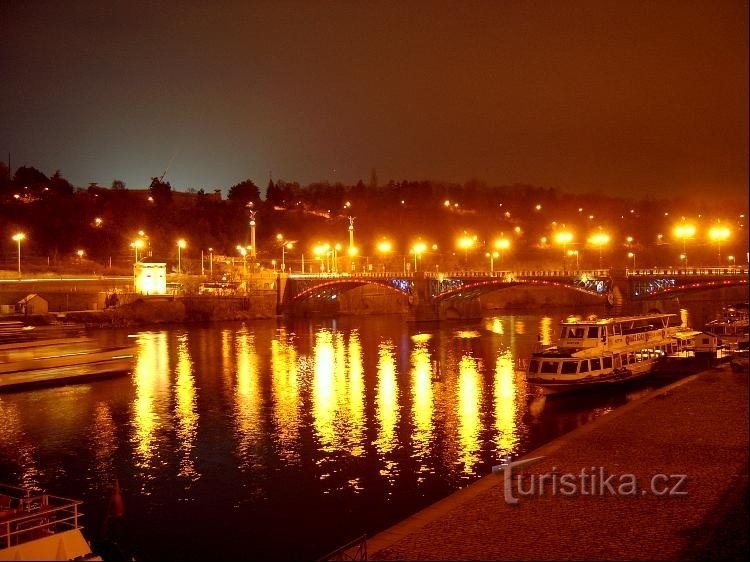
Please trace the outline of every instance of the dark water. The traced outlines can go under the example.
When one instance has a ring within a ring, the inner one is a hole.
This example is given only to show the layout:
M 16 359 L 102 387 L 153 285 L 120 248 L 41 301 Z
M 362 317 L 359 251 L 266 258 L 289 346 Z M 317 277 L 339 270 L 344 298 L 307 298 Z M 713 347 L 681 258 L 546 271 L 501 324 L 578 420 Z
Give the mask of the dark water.
M 98 382 L 0 395 L 0 481 L 40 488 L 86 501 L 86 533 L 91 539 L 101 535 L 113 480 L 120 481 L 126 513 L 121 531 L 124 542 L 139 559 L 188 558 L 212 559 L 318 557 L 364 532 L 374 533 L 482 476 L 505 454 L 519 455 L 608 411 L 645 391 L 644 385 L 609 395 L 545 400 L 531 398 L 523 377 L 515 372 L 516 360 L 528 356 L 539 335 L 549 343 L 560 317 L 520 315 L 491 317 L 478 323 L 435 327 L 409 325 L 400 317 L 375 317 L 288 323 L 272 321 L 133 332 L 139 355 L 133 375 Z M 127 341 L 128 331 L 96 332 L 102 342 Z

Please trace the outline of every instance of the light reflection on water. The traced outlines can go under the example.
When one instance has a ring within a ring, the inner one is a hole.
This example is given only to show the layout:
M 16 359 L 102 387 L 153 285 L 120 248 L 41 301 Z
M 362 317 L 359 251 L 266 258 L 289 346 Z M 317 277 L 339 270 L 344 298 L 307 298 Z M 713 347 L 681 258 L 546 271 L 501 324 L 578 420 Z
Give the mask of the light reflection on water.
M 109 501 L 105 490 L 118 478 L 134 531 L 130 541 L 139 559 L 192 556 L 285 558 L 318 556 L 364 531 L 372 533 L 482 475 L 504 454 L 521 454 L 625 401 L 625 396 L 551 403 L 542 398 L 532 400 L 516 363 L 540 341 L 546 344 L 561 317 L 501 316 L 457 329 L 448 327 L 415 330 L 398 317 L 287 324 L 273 322 L 144 331 L 137 335 L 138 354 L 133 375 L 94 383 L 0 395 L 0 481 L 36 486 L 87 500 L 91 532 L 95 534 Z M 247 540 L 203 541 L 206 532 L 224 533 L 235 527 Z M 102 340 L 125 339 L 128 332 L 100 333 Z M 164 523 L 180 513 L 180 524 Z

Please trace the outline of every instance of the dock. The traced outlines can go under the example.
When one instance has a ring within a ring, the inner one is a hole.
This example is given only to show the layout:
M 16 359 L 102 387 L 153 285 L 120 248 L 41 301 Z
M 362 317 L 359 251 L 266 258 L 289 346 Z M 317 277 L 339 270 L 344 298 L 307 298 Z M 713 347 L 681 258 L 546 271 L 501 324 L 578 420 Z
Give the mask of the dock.
M 513 472 L 513 478 L 506 484 L 507 468 L 487 476 L 367 540 L 368 559 L 390 560 L 399 559 L 607 560 L 739 559 L 747 552 L 748 416 L 748 373 L 721 366 L 693 375 L 654 391 L 512 462 L 540 458 Z M 614 478 L 615 495 L 597 485 L 594 493 L 583 494 L 583 485 L 572 495 L 555 494 L 547 485 L 544 494 L 514 495 L 518 504 L 506 503 L 506 487 L 514 491 L 520 474 L 527 493 L 534 475 L 580 474 L 583 468 L 593 475 L 603 469 Z M 639 483 L 638 493 L 618 493 L 622 475 L 634 475 Z

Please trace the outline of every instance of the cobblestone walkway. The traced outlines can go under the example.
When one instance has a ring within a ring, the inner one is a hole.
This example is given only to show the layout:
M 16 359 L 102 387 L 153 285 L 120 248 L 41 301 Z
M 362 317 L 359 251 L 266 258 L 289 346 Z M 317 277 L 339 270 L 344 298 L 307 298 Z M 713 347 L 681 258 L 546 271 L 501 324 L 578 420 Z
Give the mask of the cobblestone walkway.
M 732 490 L 746 487 L 748 451 L 748 374 L 718 368 L 685 380 L 620 409 L 533 452 L 529 457 L 544 455 L 543 459 L 525 469 L 525 475 L 552 472 L 577 474 L 585 467 L 604 467 L 608 474 L 634 474 L 645 491 L 632 496 L 590 495 L 520 497 L 520 503 L 514 507 L 504 501 L 502 475 L 490 475 L 367 541 L 371 559 L 418 559 L 609 560 L 667 560 L 690 557 L 691 548 L 700 541 L 707 524 Z M 684 496 L 658 497 L 651 492 L 651 477 L 660 473 L 667 475 L 687 474 Z

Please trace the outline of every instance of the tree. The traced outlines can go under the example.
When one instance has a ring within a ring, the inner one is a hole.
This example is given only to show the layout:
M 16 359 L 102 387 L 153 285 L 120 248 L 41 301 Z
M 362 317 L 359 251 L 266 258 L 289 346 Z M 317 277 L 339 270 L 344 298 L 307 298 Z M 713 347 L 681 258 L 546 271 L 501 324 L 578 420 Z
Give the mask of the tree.
M 74 191 L 74 186 L 67 180 L 63 177 L 60 170 L 57 170 L 54 175 L 50 178 L 49 185 L 51 192 L 56 195 L 67 196 L 71 196 Z
M 33 167 L 22 166 L 17 169 L 14 176 L 13 181 L 14 184 L 19 187 L 28 187 L 30 188 L 34 186 L 45 185 L 48 183 L 49 179 L 45 174 Z
M 260 201 L 260 192 L 258 187 L 251 179 L 247 179 L 231 187 L 228 194 L 228 200 L 244 205 L 249 202 L 253 202 L 255 203 Z
M 113 181 L 111 186 L 112 190 L 125 190 L 126 186 L 125 182 L 121 180 L 115 179 Z

